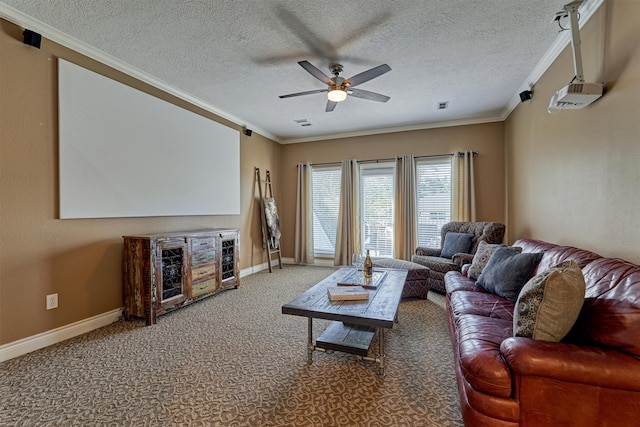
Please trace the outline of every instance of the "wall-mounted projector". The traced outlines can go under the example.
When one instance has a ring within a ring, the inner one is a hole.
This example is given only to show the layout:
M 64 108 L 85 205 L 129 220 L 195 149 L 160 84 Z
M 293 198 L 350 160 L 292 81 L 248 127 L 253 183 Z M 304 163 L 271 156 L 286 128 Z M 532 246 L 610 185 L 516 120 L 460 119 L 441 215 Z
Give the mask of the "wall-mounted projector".
M 568 109 L 580 109 L 590 104 L 602 96 L 603 90 L 603 84 L 597 83 L 573 83 L 564 87 L 555 93 L 551 100 L 549 107 L 550 110 Z
M 585 83 L 583 76 L 583 69 L 582 64 L 578 18 L 578 9 L 584 0 L 576 0 L 571 3 L 565 5 L 562 12 L 558 12 L 554 20 L 558 21 L 563 18 L 568 16 L 570 18 L 571 40 L 575 75 L 571 82 L 556 92 L 551 99 L 548 109 L 550 113 L 557 112 L 563 109 L 579 109 L 587 106 L 595 101 L 602 96 L 604 84 L 598 83 Z M 562 30 L 566 29 L 561 26 Z

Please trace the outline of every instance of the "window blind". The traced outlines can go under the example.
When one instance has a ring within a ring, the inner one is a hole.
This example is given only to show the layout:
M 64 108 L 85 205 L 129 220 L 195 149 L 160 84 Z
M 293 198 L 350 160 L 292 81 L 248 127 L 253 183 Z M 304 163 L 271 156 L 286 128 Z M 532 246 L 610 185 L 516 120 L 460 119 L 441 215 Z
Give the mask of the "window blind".
M 320 256 L 334 255 L 335 251 L 336 238 L 339 210 L 341 172 L 340 167 L 330 166 L 332 167 L 312 167 L 312 190 L 313 194 L 312 198 L 314 253 Z
M 363 249 L 370 250 L 371 256 L 386 257 L 393 257 L 394 193 L 394 163 L 386 163 L 366 164 L 360 164 L 360 176 L 361 226 Z
M 452 162 L 451 157 L 422 159 L 416 162 L 417 200 L 417 215 L 418 245 L 430 247 L 439 248 L 441 239 L 440 232 L 442 226 L 450 221 L 451 215 L 452 179 Z

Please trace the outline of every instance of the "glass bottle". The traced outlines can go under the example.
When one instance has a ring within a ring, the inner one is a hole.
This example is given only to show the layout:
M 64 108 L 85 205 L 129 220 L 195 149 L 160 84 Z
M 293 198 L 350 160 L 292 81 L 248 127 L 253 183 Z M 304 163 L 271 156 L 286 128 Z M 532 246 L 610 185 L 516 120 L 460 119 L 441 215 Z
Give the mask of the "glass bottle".
M 364 277 L 368 279 L 372 277 L 373 270 L 372 259 L 371 261 L 369 250 L 367 249 L 366 253 L 366 257 L 364 263 Z

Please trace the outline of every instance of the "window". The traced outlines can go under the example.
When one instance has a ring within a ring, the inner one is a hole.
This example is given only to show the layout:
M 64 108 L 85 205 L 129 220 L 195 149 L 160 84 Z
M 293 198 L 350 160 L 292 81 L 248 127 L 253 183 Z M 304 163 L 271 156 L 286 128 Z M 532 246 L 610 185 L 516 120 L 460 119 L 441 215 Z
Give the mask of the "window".
M 451 196 L 452 187 L 451 179 L 452 165 L 450 156 L 445 158 L 433 158 L 416 161 L 417 211 L 418 246 L 423 246 L 439 248 L 441 239 L 440 232 L 442 226 L 451 220 Z
M 362 246 L 366 250 L 370 250 L 371 256 L 388 257 L 393 257 L 394 193 L 394 163 L 364 163 L 360 165 L 360 186 Z
M 393 257 L 394 221 L 395 162 L 384 162 L 382 163 L 359 163 L 360 183 L 361 243 L 364 250 L 369 249 L 372 256 L 383 257 Z M 418 242 L 419 246 L 440 247 L 440 232 L 442 225 L 450 221 L 451 215 L 452 168 L 451 157 L 446 157 L 420 159 L 416 161 Z M 312 196 L 314 254 L 319 257 L 334 257 L 340 200 L 341 166 L 314 166 L 312 170 Z
M 317 256 L 333 256 L 335 252 L 336 237 L 339 211 L 341 171 L 340 167 L 313 167 L 312 172 L 312 183 L 313 201 L 312 199 L 314 254 Z

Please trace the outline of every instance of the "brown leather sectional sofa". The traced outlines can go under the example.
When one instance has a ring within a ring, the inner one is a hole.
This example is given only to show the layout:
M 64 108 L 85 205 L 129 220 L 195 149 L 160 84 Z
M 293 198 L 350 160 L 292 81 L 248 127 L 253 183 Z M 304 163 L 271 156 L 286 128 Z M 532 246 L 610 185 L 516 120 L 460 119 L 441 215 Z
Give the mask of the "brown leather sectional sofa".
M 512 245 L 522 247 L 522 253 L 541 252 L 545 253 L 532 274 L 538 274 L 567 260 L 574 260 L 582 271 L 586 285 L 585 299 L 578 318 L 570 332 L 558 343 L 514 336 L 513 324 L 515 303 L 487 291 L 466 275 L 468 265 L 460 272 L 448 272 L 445 277 L 447 305 L 461 407 L 465 426 L 640 426 L 640 266 L 618 259 L 604 258 L 590 251 L 528 239 L 520 239 Z

